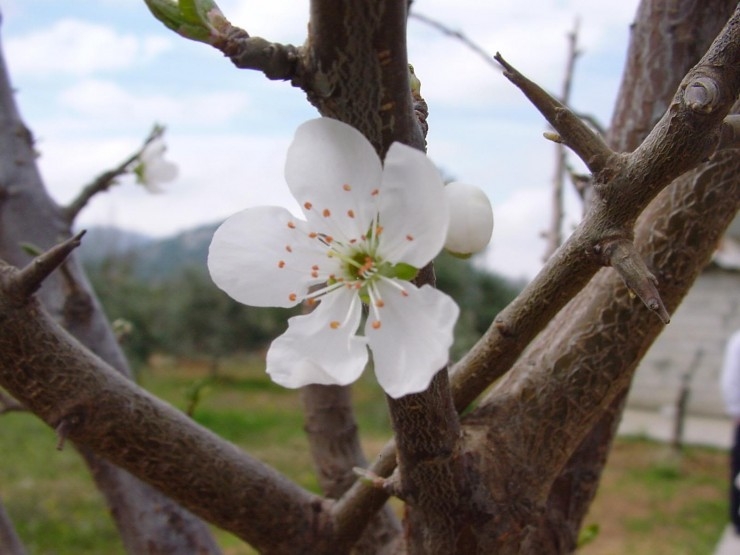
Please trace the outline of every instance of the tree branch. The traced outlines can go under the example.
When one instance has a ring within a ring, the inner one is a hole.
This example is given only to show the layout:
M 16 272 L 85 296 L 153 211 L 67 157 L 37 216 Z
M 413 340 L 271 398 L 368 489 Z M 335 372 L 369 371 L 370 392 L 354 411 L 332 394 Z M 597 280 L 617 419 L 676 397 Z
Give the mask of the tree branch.
M 52 320 L 34 300 L 19 307 L 8 298 L 7 286 L 17 280 L 17 271 L 0 262 L 0 385 L 53 428 L 64 427 L 65 436 L 82 447 L 88 447 L 177 500 L 197 514 L 232 532 L 258 548 L 268 549 L 274 553 L 295 553 L 295 545 L 305 546 L 313 553 L 330 553 L 317 543 L 322 532 L 326 538 L 329 524 L 327 506 L 321 499 L 300 489 L 278 474 L 195 423 L 185 415 L 149 395 L 87 351 Z
M 367 461 L 362 451 L 351 401 L 351 388 L 347 386 L 331 386 L 312 385 L 302 388 L 301 393 L 305 417 L 305 427 L 311 453 L 321 487 L 327 497 L 334 499 L 340 498 L 358 479 L 354 468 L 367 466 Z M 372 517 L 359 541 L 353 547 L 353 553 L 360 555 L 377 553 L 395 541 L 401 531 L 400 524 L 389 506 Z
M 499 52 L 494 57 L 504 68 L 504 75 L 522 91 L 558 133 L 562 139 L 584 162 L 591 171 L 595 173 L 600 172 L 606 165 L 613 153 L 600 137 L 576 115 L 562 103 L 551 96 L 543 89 L 520 73 L 504 59 Z
M 689 168 L 702 162 L 718 143 L 718 129 L 740 90 L 740 8 L 738 8 L 706 54 L 682 82 L 670 108 L 641 146 L 634 153 L 613 156 L 595 176 L 594 201 L 591 210 L 573 234 L 548 262 L 540 273 L 496 319 L 484 336 L 454 368 L 451 382 L 456 405 L 460 411 L 468 406 L 486 387 L 502 376 L 534 337 L 545 325 L 585 284 L 596 272 L 598 265 L 593 255 L 607 243 L 618 237 L 630 238 L 632 223 L 657 193 Z M 721 92 L 721 101 L 711 113 L 700 112 L 685 106 L 682 93 L 695 76 L 711 74 Z
M 453 29 L 442 22 L 431 17 L 413 11 L 409 15 L 410 18 L 415 19 L 439 31 L 444 34 L 457 40 L 485 61 L 489 65 L 496 70 L 500 72 L 500 66 L 494 62 L 493 57 L 486 50 L 471 39 L 462 31 Z
M 64 218 L 69 224 L 73 223 L 79 213 L 95 195 L 106 191 L 116 183 L 116 179 L 122 175 L 130 172 L 130 166 L 135 162 L 150 143 L 164 134 L 165 128 L 156 124 L 152 129 L 140 148 L 133 154 L 116 167 L 101 174 L 92 182 L 83 188 L 79 195 L 69 203 L 70 204 L 62 209 Z

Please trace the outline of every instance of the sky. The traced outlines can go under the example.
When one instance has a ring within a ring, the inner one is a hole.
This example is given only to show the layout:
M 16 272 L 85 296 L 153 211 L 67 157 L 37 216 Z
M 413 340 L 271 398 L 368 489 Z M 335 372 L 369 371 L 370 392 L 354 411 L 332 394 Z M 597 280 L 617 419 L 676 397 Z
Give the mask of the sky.
M 178 165 L 179 174 L 162 195 L 150 195 L 130 178 L 93 200 L 78 217 L 77 228 L 109 224 L 161 238 L 195 226 L 217 222 L 242 209 L 258 205 L 282 205 L 299 213 L 282 176 L 287 149 L 299 124 L 318 115 L 303 93 L 288 83 L 268 81 L 261 73 L 237 69 L 214 48 L 178 37 L 151 16 L 142 0 L 0 0 L 3 19 L 0 36 L 23 119 L 36 136 L 41 171 L 51 195 L 62 205 L 71 201 L 85 184 L 133 154 L 156 122 L 166 126 L 167 158 Z M 429 106 L 428 154 L 446 176 L 482 187 L 492 201 L 495 223 L 491 245 L 475 262 L 513 278 L 532 278 L 541 266 L 545 243 L 541 235 L 550 222 L 554 146 L 541 136 L 548 126 L 542 117 L 500 72 L 461 43 L 414 19 L 409 22 L 409 59 L 422 83 L 422 93 Z M 415 0 L 413 9 L 460 31 L 491 54 L 499 52 L 515 67 L 549 91 L 561 91 L 567 52 L 567 35 L 579 21 L 579 55 L 574 78 L 571 106 L 608 125 L 621 76 L 629 33 L 639 0 L 596 2 L 589 0 Z M 228 19 L 254 36 L 297 45 L 304 43 L 309 3 L 303 0 L 224 0 L 218 3 Z M 579 201 L 570 189 L 566 193 L 566 232 L 576 224 L 580 211 Z

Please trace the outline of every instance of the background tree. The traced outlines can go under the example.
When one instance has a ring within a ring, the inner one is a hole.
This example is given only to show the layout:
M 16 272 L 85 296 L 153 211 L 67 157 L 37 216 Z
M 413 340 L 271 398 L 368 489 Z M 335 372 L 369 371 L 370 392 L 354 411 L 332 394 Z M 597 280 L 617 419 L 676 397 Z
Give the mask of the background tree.
M 400 552 L 417 553 L 571 553 L 582 519 L 593 496 L 636 365 L 707 261 L 740 204 L 737 152 L 723 147 L 733 144 L 736 120 L 729 114 L 740 90 L 740 7 L 728 0 L 643 0 L 634 26 L 625 76 L 609 134 L 604 140 L 500 56 L 505 76 L 520 88 L 592 174 L 593 199 L 582 223 L 537 276 L 495 319 L 482 339 L 449 372 L 442 368 L 425 392 L 387 401 L 395 436 L 358 481 L 352 468 L 367 466 L 358 441 L 347 387 L 306 387 L 302 395 L 315 462 L 326 496 L 311 494 L 142 391 L 121 374 L 127 368 L 74 256 L 62 262 L 80 240 L 74 237 L 31 263 L 16 245 L 23 241 L 48 249 L 62 236 L 69 236 L 69 214 L 48 200 L 33 162 L 32 142 L 16 111 L 6 75 L 0 89 L 0 153 L 0 254 L 11 265 L 0 266 L 0 385 L 84 452 L 106 458 L 205 518 L 268 553 Z M 259 70 L 301 88 L 322 115 L 345 121 L 362 132 L 382 156 L 394 140 L 424 149 L 426 105 L 411 93 L 405 48 L 406 0 L 385 0 L 369 3 L 313 0 L 305 46 L 275 44 L 228 25 L 211 2 L 158 3 L 162 20 L 182 33 L 219 48 L 240 68 Z M 189 514 L 168 503 L 167 521 L 151 527 L 137 519 L 127 526 L 131 543 L 147 535 L 152 543 L 131 552 L 195 552 L 215 549 Z M 403 532 L 390 511 L 380 511 L 390 494 L 406 502 Z M 154 489 L 136 485 L 148 493 L 134 507 L 153 507 Z M 418 284 L 435 282 L 431 267 L 417 277 Z M 177 548 L 157 543 L 174 534 Z M 117 510 L 125 495 L 109 502 Z

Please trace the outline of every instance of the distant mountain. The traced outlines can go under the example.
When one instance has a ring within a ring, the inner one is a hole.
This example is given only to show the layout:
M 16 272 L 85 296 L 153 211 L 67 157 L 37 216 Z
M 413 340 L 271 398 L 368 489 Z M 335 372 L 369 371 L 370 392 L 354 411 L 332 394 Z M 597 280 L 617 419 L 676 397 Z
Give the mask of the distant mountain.
M 84 261 L 95 261 L 103 259 L 110 256 L 119 256 L 141 247 L 155 240 L 143 234 L 122 230 L 118 228 L 110 226 L 96 226 L 87 228 L 78 252 Z
M 188 230 L 167 238 L 157 239 L 111 227 L 94 227 L 89 229 L 80 248 L 80 254 L 84 263 L 94 265 L 112 261 L 125 265 L 136 277 L 154 282 L 163 281 L 188 268 L 206 270 L 206 262 L 208 249 L 212 236 L 219 224 L 211 224 Z

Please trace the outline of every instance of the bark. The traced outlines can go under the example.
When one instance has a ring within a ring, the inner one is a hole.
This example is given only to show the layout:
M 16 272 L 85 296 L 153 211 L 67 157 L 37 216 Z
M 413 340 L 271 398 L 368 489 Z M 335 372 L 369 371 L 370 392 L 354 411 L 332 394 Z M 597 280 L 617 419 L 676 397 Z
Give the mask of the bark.
M 273 553 L 333 553 L 321 541 L 331 538 L 325 503 L 321 499 L 302 490 L 277 473 L 195 423 L 183 413 L 156 399 L 88 352 L 45 313 L 36 300 L 18 294 L 19 271 L 0 262 L 0 383 L 56 431 L 62 440 L 67 438 L 120 466 L 213 523 L 232 532 L 263 551 Z
M 415 114 L 410 85 L 405 43 L 407 11 L 406 2 L 388 0 L 369 4 L 315 0 L 311 6 L 311 22 L 304 76 L 313 75 L 304 81 L 310 101 L 316 105 L 322 115 L 338 119 L 355 127 L 363 133 L 382 157 L 394 140 L 424 150 L 424 134 Z M 450 521 L 461 517 L 460 513 L 451 509 L 461 506 L 466 491 L 464 474 L 456 456 L 459 437 L 458 419 L 451 400 L 446 369 L 441 369 L 426 392 L 397 400 L 389 399 L 389 407 L 397 444 L 401 478 L 394 492 L 407 501 L 407 539 L 409 552 L 432 553 L 448 552 L 450 538 L 454 541 L 456 526 L 450 526 Z M 364 520 L 348 519 L 341 513 L 338 518 L 339 532 L 347 535 L 357 533 L 342 527 L 355 527 Z M 416 284 L 435 283 L 431 266 L 420 274 Z M 365 504 L 368 517 L 385 496 L 372 494 L 374 501 Z
M 604 270 L 561 312 L 504 381 L 469 420 L 477 425 L 486 420 L 488 438 L 505 451 L 515 443 L 525 446 L 510 456 L 527 460 L 526 469 L 511 479 L 528 483 L 532 506 L 540 505 L 542 517 L 522 541 L 524 552 L 570 553 L 575 547 L 579 528 L 594 495 L 620 416 L 631 377 L 640 359 L 663 326 L 633 302 L 625 288 L 612 273 Z M 688 290 L 740 206 L 740 184 L 736 176 L 740 164 L 735 153 L 720 152 L 709 162 L 688 173 L 662 192 L 641 217 L 637 229 L 635 242 L 648 257 L 648 266 L 657 273 L 663 298 L 671 313 Z M 639 26 L 634 35 L 636 42 L 651 36 L 652 42 L 642 45 L 656 58 L 666 51 L 676 71 L 685 72 L 694 61 L 680 43 L 676 46 L 670 33 L 657 45 L 655 35 L 641 34 Z M 681 20 L 706 22 L 702 28 L 692 27 L 694 40 L 704 47 L 717 29 L 717 19 L 711 21 L 685 13 Z M 622 94 L 621 111 L 629 108 L 624 98 L 634 92 L 629 84 L 635 76 L 631 75 Z M 502 430 L 501 417 L 517 422 L 516 432 Z M 639 137 L 630 127 L 612 131 L 612 135 Z M 521 430 L 535 430 L 534 421 L 540 422 L 541 430 L 521 436 Z M 541 469 L 556 469 L 553 482 Z M 614 120 L 635 121 L 619 111 Z M 652 75 L 644 67 L 641 81 L 648 81 Z M 631 54 L 640 53 L 639 43 L 632 42 Z M 660 3 L 675 18 L 675 7 Z M 734 6 L 724 2 L 724 14 L 729 14 Z M 714 205 L 721 197 L 726 200 L 721 208 Z M 671 97 L 660 100 L 664 110 Z M 701 216 L 711 210 L 711 221 Z M 693 9 L 703 10 L 706 6 L 694 4 Z M 638 95 L 633 96 L 633 103 L 643 101 Z M 683 49 L 683 59 L 675 52 Z M 546 503 L 537 495 L 547 495 Z M 649 24 L 640 18 L 640 26 Z
M 22 266 L 31 259 L 21 246 L 27 243 L 38 248 L 47 248 L 70 235 L 70 223 L 64 216 L 63 210 L 48 196 L 35 163 L 36 154 L 31 133 L 24 125 L 18 112 L 3 57 L 0 52 L 0 156 L 4 162 L 0 166 L 0 257 L 12 264 Z M 106 500 L 126 548 L 131 553 L 165 553 L 175 551 L 182 553 L 219 553 L 205 525 L 151 488 L 92 453 L 83 449 L 83 457 Z M 46 308 L 81 342 L 123 374 L 130 376 L 129 368 L 94 294 L 77 260 L 73 256 L 66 265 L 64 274 L 53 275 L 44 282 L 39 294 Z

